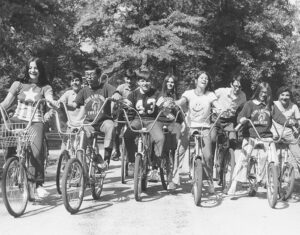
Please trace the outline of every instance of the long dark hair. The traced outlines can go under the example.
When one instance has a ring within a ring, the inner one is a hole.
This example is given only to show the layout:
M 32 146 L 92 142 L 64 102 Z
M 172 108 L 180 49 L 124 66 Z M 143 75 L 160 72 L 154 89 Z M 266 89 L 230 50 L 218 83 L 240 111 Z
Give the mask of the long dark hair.
M 270 85 L 266 82 L 262 82 L 258 84 L 256 88 L 252 97 L 251 96 L 251 100 L 258 99 L 259 99 L 259 95 L 262 89 L 267 89 L 267 97 L 266 104 L 269 109 L 271 109 L 271 107 L 273 104 L 272 95 L 272 91 Z
M 38 82 L 37 85 L 42 86 L 48 85 L 49 83 L 47 76 L 46 70 L 43 62 L 40 58 L 34 57 L 30 59 L 29 60 L 25 68 L 24 75 L 24 77 L 19 80 L 23 83 L 30 83 L 29 68 L 31 62 L 35 62 L 37 66 L 37 68 L 39 72 Z
M 163 82 L 161 94 L 164 97 L 170 97 L 174 99 L 175 100 L 177 100 L 178 95 L 177 92 L 177 80 L 175 76 L 173 75 L 167 75 L 164 80 Z M 174 86 L 172 90 L 168 90 L 167 87 L 167 83 L 170 78 L 172 78 L 174 82 Z
M 195 87 L 197 87 L 197 84 L 199 76 L 203 75 L 201 74 L 206 74 L 208 78 L 208 82 L 206 88 L 205 87 L 205 92 L 210 91 L 212 91 L 212 82 L 211 77 L 209 73 L 203 70 L 202 70 L 198 72 L 197 75 L 194 79 L 195 83 Z

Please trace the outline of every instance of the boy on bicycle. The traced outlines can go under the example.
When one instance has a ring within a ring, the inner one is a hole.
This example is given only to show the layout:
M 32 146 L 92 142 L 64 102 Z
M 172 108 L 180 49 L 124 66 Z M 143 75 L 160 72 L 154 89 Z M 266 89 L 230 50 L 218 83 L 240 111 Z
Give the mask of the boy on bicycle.
M 92 122 L 97 115 L 101 108 L 106 98 L 112 97 L 112 98 L 117 100 L 121 97 L 114 87 L 105 82 L 107 77 L 102 76 L 102 71 L 97 64 L 93 62 L 89 62 L 85 67 L 85 77 L 87 81 L 89 86 L 85 86 L 80 90 L 75 99 L 72 106 L 76 108 L 80 107 L 84 107 L 86 116 L 85 121 Z M 86 132 L 86 137 L 89 138 L 91 137 L 91 133 L 96 130 L 104 133 L 104 162 L 101 166 L 101 168 L 106 168 L 109 166 L 113 145 L 113 141 L 115 137 L 115 130 L 114 123 L 111 116 L 111 105 L 109 101 L 102 111 L 95 125 L 94 125 L 89 128 L 85 128 Z M 102 159 L 98 159 L 99 163 Z

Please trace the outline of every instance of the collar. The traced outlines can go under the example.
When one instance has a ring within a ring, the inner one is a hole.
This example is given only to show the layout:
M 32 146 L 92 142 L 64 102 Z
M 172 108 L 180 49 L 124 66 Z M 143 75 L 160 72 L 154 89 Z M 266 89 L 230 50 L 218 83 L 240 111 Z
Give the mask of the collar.
M 256 105 L 264 104 L 262 105 L 266 106 L 266 103 L 258 100 L 256 99 L 252 100 L 252 102 Z

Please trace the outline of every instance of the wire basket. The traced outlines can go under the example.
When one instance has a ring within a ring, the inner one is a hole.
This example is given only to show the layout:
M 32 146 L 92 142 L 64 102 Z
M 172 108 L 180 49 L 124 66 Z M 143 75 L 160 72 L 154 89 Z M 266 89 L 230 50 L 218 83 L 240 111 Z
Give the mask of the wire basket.
M 17 147 L 18 145 L 23 146 L 28 146 L 36 135 L 36 131 L 31 128 L 26 128 L 28 124 L 24 123 L 9 123 L 7 124 L 0 124 L 0 143 L 3 149 L 10 147 Z

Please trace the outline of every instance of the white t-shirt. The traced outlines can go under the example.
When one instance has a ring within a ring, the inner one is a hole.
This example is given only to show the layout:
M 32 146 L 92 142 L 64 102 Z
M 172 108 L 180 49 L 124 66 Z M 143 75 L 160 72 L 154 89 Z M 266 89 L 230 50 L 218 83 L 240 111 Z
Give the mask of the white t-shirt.
M 193 89 L 194 90 L 189 90 L 184 92 L 181 97 L 185 97 L 188 101 L 188 107 L 189 105 L 187 116 L 187 122 L 190 127 L 210 127 L 211 122 L 209 117 L 211 112 L 211 106 L 213 102 L 213 101 L 218 100 L 217 99 L 216 95 L 212 92 L 207 91 L 204 95 L 200 95 L 200 96 L 195 94 L 195 90 Z

